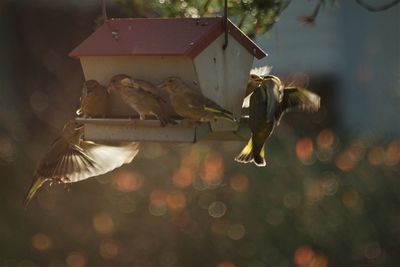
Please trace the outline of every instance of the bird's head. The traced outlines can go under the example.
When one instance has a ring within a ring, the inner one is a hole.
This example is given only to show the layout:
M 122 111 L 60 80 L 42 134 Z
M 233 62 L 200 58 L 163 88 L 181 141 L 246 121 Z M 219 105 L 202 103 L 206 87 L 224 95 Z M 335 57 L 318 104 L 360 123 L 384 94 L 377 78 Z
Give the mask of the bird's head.
M 107 91 L 110 92 L 113 90 L 119 91 L 124 85 L 123 83 L 125 82 L 126 84 L 127 79 L 131 79 L 131 77 L 127 75 L 123 74 L 120 74 L 113 76 L 110 80 L 109 84 L 107 88 Z
M 248 81 L 247 86 L 252 86 L 250 87 L 256 88 L 261 85 L 261 84 L 263 80 L 264 79 L 260 76 L 256 74 L 250 74 L 249 80 Z
M 95 88 L 97 88 L 100 84 L 95 80 L 87 80 L 89 81 L 85 81 L 84 86 L 84 87 L 86 91 L 86 95 L 90 95 L 89 96 L 93 94 L 95 90 Z
M 180 84 L 182 83 L 182 80 L 178 77 L 172 76 L 167 78 L 162 82 L 162 83 L 158 85 L 158 87 L 165 90 L 170 93 L 177 93 L 177 89 Z

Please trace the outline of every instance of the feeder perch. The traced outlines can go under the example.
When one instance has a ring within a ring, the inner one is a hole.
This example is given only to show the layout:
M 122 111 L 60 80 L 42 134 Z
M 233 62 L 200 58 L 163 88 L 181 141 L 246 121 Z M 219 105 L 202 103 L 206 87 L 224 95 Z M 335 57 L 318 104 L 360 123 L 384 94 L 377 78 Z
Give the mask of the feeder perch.
M 162 18 L 140 19 L 114 19 L 108 20 L 69 54 L 72 58 L 80 58 L 85 80 L 93 79 L 107 87 L 111 77 L 117 74 L 125 74 L 157 84 L 171 76 L 178 76 L 195 90 L 199 90 L 207 97 L 233 113 L 236 118 L 240 118 L 245 90 L 254 58 L 261 59 L 267 55 L 229 20 L 227 24 L 228 30 L 228 46 L 223 50 L 224 40 L 225 22 L 223 18 Z M 192 123 L 184 121 L 178 125 L 162 127 L 154 120 L 137 121 L 134 127 L 127 127 L 127 119 L 132 117 L 136 113 L 122 101 L 118 94 L 112 94 L 107 118 L 103 119 L 77 118 L 85 124 L 85 137 L 92 140 L 120 141 L 124 140 L 153 141 L 194 142 L 204 139 L 223 140 L 244 140 L 249 137 L 243 119 L 235 123 L 224 120 L 219 120 L 208 123 Z

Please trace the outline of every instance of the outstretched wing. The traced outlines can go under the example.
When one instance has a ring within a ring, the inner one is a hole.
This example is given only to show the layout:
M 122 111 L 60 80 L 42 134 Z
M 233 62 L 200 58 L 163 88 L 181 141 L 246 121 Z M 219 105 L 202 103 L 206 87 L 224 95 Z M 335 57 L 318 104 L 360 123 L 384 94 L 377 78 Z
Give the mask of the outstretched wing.
M 109 172 L 125 164 L 130 163 L 137 154 L 139 150 L 139 143 L 133 142 L 117 145 L 110 145 L 100 144 L 88 141 L 83 141 L 80 145 L 81 149 L 91 158 L 95 161 L 95 165 L 80 165 L 81 169 L 77 172 L 70 173 L 68 177 L 70 182 L 76 182 L 84 180 L 93 176 L 101 175 Z
M 55 142 L 51 149 L 45 156 L 37 170 L 37 175 L 44 178 L 53 179 L 60 179 L 63 181 L 67 181 L 72 176 L 78 173 L 82 173 L 85 175 L 89 175 L 88 171 L 96 167 L 96 162 L 85 150 L 80 147 L 76 145 L 72 145 L 62 138 L 61 138 Z
M 282 112 L 287 112 L 295 110 L 303 110 L 311 112 L 315 112 L 319 110 L 320 104 L 320 96 L 304 88 L 290 87 L 286 87 L 284 91 L 282 103 Z

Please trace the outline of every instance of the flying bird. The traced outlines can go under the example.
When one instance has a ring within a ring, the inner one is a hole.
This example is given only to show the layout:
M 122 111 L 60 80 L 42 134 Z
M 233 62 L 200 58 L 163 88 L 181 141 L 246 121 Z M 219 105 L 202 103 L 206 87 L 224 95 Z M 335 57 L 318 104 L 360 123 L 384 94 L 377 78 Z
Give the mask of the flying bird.
M 108 103 L 109 95 L 106 88 L 100 84 L 95 80 L 89 80 L 84 82 L 81 99 L 81 106 L 76 112 L 77 115 L 80 116 L 92 118 L 101 117 L 106 117 Z
M 177 77 L 169 77 L 162 82 L 159 87 L 167 91 L 172 105 L 174 109 L 177 114 L 184 118 L 193 120 L 198 121 L 203 121 L 207 122 L 215 120 L 219 118 L 226 119 L 230 121 L 236 121 L 231 112 L 224 109 L 216 103 L 202 95 L 202 93 L 194 90 L 187 85 L 181 78 Z
M 122 165 L 131 162 L 138 152 L 139 144 L 134 142 L 117 145 L 106 145 L 84 140 L 82 139 L 83 131 L 83 125 L 73 120 L 71 120 L 65 124 L 60 136 L 53 143 L 50 149 L 41 160 L 35 172 L 33 181 L 24 200 L 24 204 L 27 205 L 39 188 L 43 186 L 45 182 L 56 183 L 71 183 L 80 181 L 109 172 Z
M 145 119 L 147 115 L 152 115 L 156 117 L 160 122 L 161 126 L 165 126 L 168 124 L 176 124 L 176 122 L 167 115 L 166 110 L 166 102 L 157 92 L 158 89 L 151 83 L 143 80 L 132 79 L 129 75 L 120 74 L 112 77 L 109 84 L 108 89 L 109 91 L 113 90 L 118 91 L 123 101 L 127 104 L 137 112 L 138 112 L 141 120 Z
M 279 78 L 271 75 L 267 75 L 263 79 L 261 86 L 255 89 L 250 96 L 249 111 L 249 125 L 252 132 L 251 138 L 241 152 L 234 160 L 243 163 L 253 162 L 258 166 L 266 166 L 265 155 L 265 143 L 268 137 L 270 136 L 284 114 L 289 111 L 300 110 L 314 112 L 318 111 L 320 104 L 320 97 L 307 89 L 294 87 L 285 87 Z
M 267 76 L 270 72 L 272 68 L 271 66 L 265 66 L 261 67 L 258 67 L 251 69 L 248 81 L 246 88 L 245 97 L 243 101 L 242 108 L 248 108 L 249 106 L 250 98 L 251 94 L 256 88 L 260 87 L 263 80 L 263 77 Z

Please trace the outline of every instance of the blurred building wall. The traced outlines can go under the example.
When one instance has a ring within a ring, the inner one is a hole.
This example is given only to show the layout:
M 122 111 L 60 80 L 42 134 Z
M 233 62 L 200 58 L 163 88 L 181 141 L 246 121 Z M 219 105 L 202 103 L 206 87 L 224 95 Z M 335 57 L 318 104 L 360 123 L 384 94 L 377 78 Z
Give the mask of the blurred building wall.
M 291 5 L 287 8 L 270 34 L 258 39 L 261 46 L 269 53 L 269 57 L 265 60 L 256 63 L 259 65 L 268 64 L 274 66 L 273 73 L 285 73 L 304 72 L 310 75 L 328 74 L 335 77 L 338 81 L 338 99 L 337 103 L 338 117 L 337 126 L 345 131 L 360 134 L 400 134 L 400 127 L 398 116 L 400 109 L 400 4 L 388 10 L 376 13 L 368 12 L 353 1 L 339 1 L 339 6 L 335 9 L 328 4 L 321 8 L 315 27 L 307 27 L 299 23 L 298 17 L 311 14 L 315 6 L 315 1 L 292 1 Z M 382 1 L 368 1 L 374 5 L 381 5 Z

